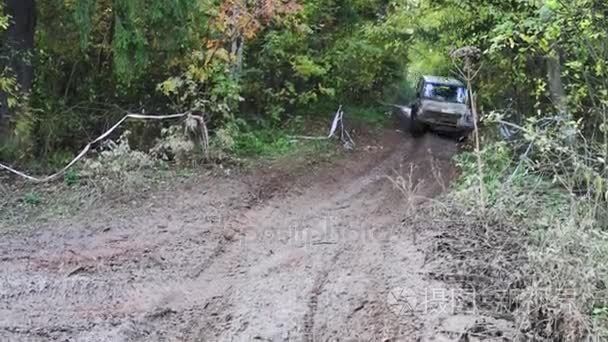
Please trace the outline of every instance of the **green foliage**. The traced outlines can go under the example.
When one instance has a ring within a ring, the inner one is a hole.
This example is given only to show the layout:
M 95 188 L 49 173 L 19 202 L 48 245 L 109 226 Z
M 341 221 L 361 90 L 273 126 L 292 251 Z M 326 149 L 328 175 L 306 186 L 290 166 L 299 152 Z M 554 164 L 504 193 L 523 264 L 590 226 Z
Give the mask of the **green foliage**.
M 382 110 L 386 108 L 379 105 L 367 107 L 355 107 L 346 109 L 348 116 L 354 120 L 367 125 L 374 127 L 381 127 L 386 124 L 389 117 L 385 111 Z
M 287 136 L 282 131 L 273 129 L 258 129 L 256 130 L 242 133 L 237 136 L 235 140 L 235 151 L 237 155 L 244 156 L 263 156 L 276 157 L 287 153 L 293 150 L 295 145 L 295 141 Z
M 400 78 L 407 63 L 407 45 L 412 35 L 410 15 L 398 5 L 385 6 L 381 1 L 367 1 L 351 2 L 321 1 L 304 1 L 302 10 L 274 27 L 250 45 L 243 81 L 243 96 L 247 102 L 247 107 L 259 112 L 267 112 L 271 120 L 278 120 L 286 116 L 302 112 L 302 108 L 323 106 L 324 102 L 360 104 L 378 100 L 387 86 Z
M 584 340 L 584 336 L 607 331 L 608 322 L 605 305 L 602 296 L 603 282 L 607 275 L 605 265 L 608 260 L 608 240 L 605 233 L 608 221 L 606 201 L 596 195 L 596 191 L 581 191 L 569 186 L 576 183 L 577 173 L 585 173 L 584 169 L 568 171 L 555 164 L 566 165 L 568 159 L 589 159 L 578 151 L 564 144 L 552 129 L 533 123 L 526 127 L 526 144 L 532 147 L 520 158 L 511 158 L 519 148 L 502 142 L 486 144 L 482 154 L 484 170 L 482 176 L 489 200 L 488 207 L 480 211 L 478 184 L 479 175 L 475 156 L 468 152 L 457 159 L 462 171 L 461 180 L 450 196 L 455 198 L 451 205 L 463 209 L 464 217 L 459 216 L 458 221 L 470 223 L 466 217 L 472 213 L 477 217 L 476 224 L 484 228 L 478 231 L 480 240 L 491 241 L 505 232 L 512 236 L 499 240 L 501 245 L 515 242 L 524 249 L 526 259 L 522 261 L 523 272 L 509 271 L 516 274 L 521 295 L 516 298 L 518 305 L 513 305 L 515 326 L 525 326 L 531 322 L 539 322 L 537 326 L 519 332 L 528 336 L 541 336 L 550 330 L 549 337 L 553 340 L 569 336 L 572 341 Z M 563 297 L 539 290 L 539 288 L 570 289 L 577 293 L 576 297 L 569 298 L 566 306 Z M 569 149 L 569 152 L 556 157 L 558 147 Z M 514 251 L 510 247 L 505 254 L 506 259 L 513 257 Z M 565 316 L 571 324 L 558 324 Z M 541 318 L 537 315 L 539 309 L 548 313 Z M 470 244 L 468 240 L 464 249 L 470 255 Z M 496 254 L 490 253 L 492 259 L 496 260 Z M 556 173 L 554 167 L 558 167 L 562 170 Z M 535 309 L 529 311 L 533 301 Z M 493 253 L 500 248 L 492 248 Z
M 223 121 L 234 118 L 234 111 L 241 100 L 239 93 L 240 88 L 237 80 L 230 76 L 227 52 L 222 49 L 204 52 L 195 50 L 184 62 L 185 71 L 179 76 L 174 76 L 159 84 L 158 89 L 172 100 L 174 107 L 178 110 L 191 110 L 200 111 L 208 115 L 215 116 L 215 119 Z
M 0 31 L 2 31 L 6 30 L 9 26 L 10 19 L 9 16 L 4 13 L 4 4 L 0 4 Z
M 27 204 L 32 206 L 36 206 L 42 203 L 42 200 L 39 194 L 35 192 L 29 192 L 24 195 L 23 202 Z
M 293 68 L 297 76 L 301 77 L 303 80 L 307 80 L 313 77 L 321 77 L 326 75 L 327 71 L 324 67 L 320 65 L 315 63 L 310 57 L 306 56 L 296 56 L 292 63 Z
M 485 146 L 481 152 L 483 164 L 483 175 L 481 175 L 490 204 L 494 203 L 508 175 L 508 170 L 511 170 L 512 162 L 513 158 L 511 149 L 503 142 L 490 144 Z M 457 186 L 461 190 L 475 188 L 479 182 L 479 178 L 477 166 L 477 158 L 474 152 L 465 152 L 455 156 L 456 165 L 461 169 L 462 173 Z
M 562 64 L 563 82 L 574 119 L 581 119 L 581 129 L 597 130 L 593 136 L 608 135 L 605 111 L 608 88 L 605 83 L 608 55 L 604 42 L 607 35 L 603 19 L 606 13 L 606 4 L 597 0 L 577 0 L 570 3 L 527 1 L 500 2 L 484 0 L 427 0 L 406 3 L 395 1 L 365 0 L 350 1 L 326 0 L 283 1 L 272 3 L 276 11 L 267 13 L 257 2 L 243 1 L 52 0 L 39 3 L 35 56 L 36 82 L 24 112 L 14 120 L 12 141 L 17 147 L 2 147 L 4 156 L 17 160 L 33 156 L 46 160 L 59 151 L 73 151 L 101 132 L 128 110 L 153 112 L 198 111 L 205 115 L 213 137 L 234 137 L 239 135 L 228 132 L 241 125 L 239 120 L 275 127 L 293 117 L 334 110 L 339 103 L 357 108 L 368 107 L 379 100 L 406 103 L 413 98 L 413 85 L 421 74 L 450 74 L 454 70 L 448 54 L 455 47 L 474 45 L 482 48 L 484 65 L 475 83 L 483 109 L 508 108 L 521 117 L 539 117 L 555 111 L 547 75 L 546 56 L 558 50 Z M 363 109 L 360 116 L 369 122 L 380 122 L 381 116 Z M 14 89 L 14 80 L 0 76 L 0 89 Z M 223 139 L 222 144 L 235 145 L 231 139 Z M 266 138 L 251 138 L 247 145 Z
M 0 61 L 0 93 L 5 94 L 7 103 L 6 104 L 10 109 L 14 109 L 16 107 L 19 100 L 18 91 L 18 86 L 13 71 L 4 61 Z M 9 26 L 10 20 L 10 16 L 4 13 L 4 3 L 0 3 L 0 35 L 2 35 Z M 0 46 L 0 50 L 4 50 L 4 47 Z M 0 57 L 3 59 L 8 58 L 5 56 Z M 2 51 L 6 54 L 7 51 Z M 2 124 L 1 120 L 0 124 Z
M 80 31 L 80 47 L 84 52 L 88 48 L 89 42 L 92 26 L 91 18 L 93 15 L 95 9 L 96 1 L 94 0 L 80 0 L 75 2 L 75 6 L 73 14 L 74 20 Z
M 416 41 L 410 48 L 410 54 L 411 62 L 408 66 L 408 74 L 407 80 L 415 84 L 422 75 L 449 75 L 452 68 L 452 64 L 445 51 L 425 41 Z
M 73 186 L 79 184 L 80 180 L 80 176 L 78 172 L 74 170 L 71 169 L 66 172 L 64 176 L 64 180 L 65 184 L 69 186 Z
M 78 38 L 82 52 L 86 55 L 100 53 L 104 50 L 110 50 L 114 62 L 108 65 L 121 84 L 128 87 L 133 86 L 133 82 L 150 72 L 157 72 L 160 70 L 149 70 L 150 66 L 154 63 L 156 68 L 161 63 L 169 63 L 173 53 L 177 53 L 190 38 L 187 23 L 198 24 L 205 18 L 196 2 L 185 0 L 172 1 L 152 0 L 121 0 L 117 1 L 97 0 L 78 0 L 61 2 L 67 13 L 72 15 L 72 19 L 68 22 L 77 28 Z M 51 24 L 51 18 L 44 17 L 43 25 Z M 49 37 L 53 46 L 57 37 Z M 49 8 L 43 8 L 42 13 L 53 11 Z
M 198 111 L 205 115 L 213 136 L 227 137 L 224 129 L 240 119 L 263 125 L 276 125 L 295 116 L 334 110 L 339 103 L 366 105 L 381 98 L 389 86 L 404 77 L 415 24 L 411 8 L 407 5 L 377 0 L 340 1 L 334 0 L 272 1 L 271 6 L 243 0 L 204 1 L 124 0 L 52 0 L 38 3 L 35 63 L 36 81 L 24 113 L 15 120 L 14 141 L 18 146 L 10 159 L 24 159 L 31 155 L 45 161 L 57 151 L 74 151 L 106 128 L 127 110 L 134 111 L 145 109 L 149 112 Z M 241 145 L 254 147 L 257 141 L 268 141 L 267 137 L 250 137 Z M 5 90 L 12 87 L 11 79 L 0 77 L 0 87 Z
M 300 140 L 294 137 L 304 130 L 304 126 L 299 117 L 281 126 L 263 125 L 237 120 L 225 125 L 217 131 L 212 140 L 212 153 L 216 154 L 220 153 L 219 159 L 224 159 L 221 154 L 228 154 L 240 157 L 257 157 L 274 158 L 310 148 L 320 147 L 327 143 L 326 141 L 314 141 Z

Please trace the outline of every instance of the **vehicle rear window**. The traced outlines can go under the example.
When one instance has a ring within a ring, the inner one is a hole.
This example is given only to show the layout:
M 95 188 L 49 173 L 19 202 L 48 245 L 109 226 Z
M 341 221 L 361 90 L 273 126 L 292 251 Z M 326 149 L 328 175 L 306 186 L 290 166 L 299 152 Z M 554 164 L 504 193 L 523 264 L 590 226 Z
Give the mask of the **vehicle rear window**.
M 426 83 L 423 90 L 423 97 L 428 99 L 445 102 L 462 103 L 466 103 L 466 88 L 461 86 L 449 85 Z

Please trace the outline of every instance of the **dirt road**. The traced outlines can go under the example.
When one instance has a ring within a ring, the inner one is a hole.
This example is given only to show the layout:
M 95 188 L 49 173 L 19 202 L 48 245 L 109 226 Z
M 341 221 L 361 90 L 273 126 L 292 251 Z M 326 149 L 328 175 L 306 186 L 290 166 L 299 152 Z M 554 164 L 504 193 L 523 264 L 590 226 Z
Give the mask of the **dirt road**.
M 84 212 L 76 217 L 10 231 L 0 238 L 0 341 L 335 341 L 339 340 L 380 341 L 451 340 L 443 334 L 450 319 L 450 314 L 418 310 L 431 289 L 443 289 L 444 285 L 424 277 L 424 255 L 410 227 L 403 227 L 402 221 L 423 198 L 437 195 L 455 174 L 449 161 L 457 149 L 456 142 L 431 135 L 415 140 L 388 128 L 376 140 L 367 141 L 358 151 L 331 163 L 300 162 L 296 165 L 260 169 L 248 175 L 225 177 L 200 177 L 128 207 L 112 207 L 101 203 L 94 212 Z M 400 181 L 405 191 L 399 191 L 386 176 L 404 175 Z

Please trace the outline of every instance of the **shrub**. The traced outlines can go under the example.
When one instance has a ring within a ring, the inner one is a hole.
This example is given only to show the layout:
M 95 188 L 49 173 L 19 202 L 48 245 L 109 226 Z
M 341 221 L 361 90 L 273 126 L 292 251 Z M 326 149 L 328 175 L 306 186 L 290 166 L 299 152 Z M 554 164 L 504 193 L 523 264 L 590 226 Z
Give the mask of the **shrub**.
M 204 157 L 200 149 L 188 135 L 184 128 L 185 127 L 177 125 L 162 129 L 160 137 L 155 145 L 150 151 L 150 155 L 155 158 L 165 161 L 174 161 L 181 166 L 185 166 L 194 163 L 200 162 Z
M 521 139 L 514 143 L 497 142 L 487 144 L 481 152 L 484 174 L 478 175 L 475 156 L 467 152 L 456 159 L 463 173 L 453 192 L 444 198 L 445 205 L 432 207 L 434 219 L 449 228 L 439 237 L 441 249 L 432 251 L 436 258 L 452 260 L 447 266 L 436 266 L 446 272 L 454 268 L 460 273 L 476 275 L 477 280 L 466 283 L 481 293 L 509 290 L 513 304 L 508 308 L 518 328 L 516 335 L 523 340 L 579 341 L 607 331 L 608 319 L 604 294 L 608 277 L 608 236 L 606 232 L 608 221 L 606 200 L 602 195 L 607 179 L 597 158 L 601 155 L 595 144 L 581 140 L 574 144 L 563 131 L 577 126 L 569 122 L 558 120 L 548 124 L 530 121 L 522 129 Z M 489 207 L 479 208 L 478 181 L 480 176 L 487 191 Z
M 151 157 L 149 154 L 139 151 L 132 150 L 129 144 L 128 139 L 130 132 L 126 130 L 117 141 L 109 141 L 105 144 L 97 158 L 86 159 L 80 171 L 80 176 L 88 179 L 96 184 L 101 186 L 103 191 L 112 190 L 129 192 L 136 190 L 146 189 L 147 185 L 144 178 L 146 171 L 151 171 L 162 165 L 160 161 Z

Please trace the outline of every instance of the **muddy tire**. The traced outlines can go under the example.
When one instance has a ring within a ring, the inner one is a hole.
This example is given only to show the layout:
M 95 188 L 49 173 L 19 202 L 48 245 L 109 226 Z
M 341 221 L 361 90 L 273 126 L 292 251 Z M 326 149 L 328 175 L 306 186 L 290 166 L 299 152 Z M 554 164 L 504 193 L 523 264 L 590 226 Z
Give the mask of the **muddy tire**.
M 423 136 L 426 131 L 426 126 L 417 119 L 417 108 L 413 107 L 411 111 L 411 114 L 409 120 L 409 130 L 411 135 L 415 137 Z

